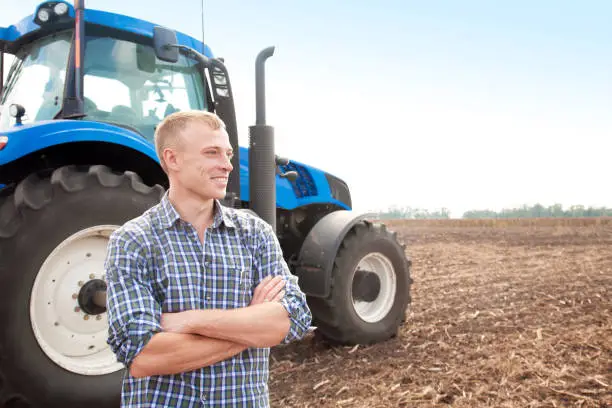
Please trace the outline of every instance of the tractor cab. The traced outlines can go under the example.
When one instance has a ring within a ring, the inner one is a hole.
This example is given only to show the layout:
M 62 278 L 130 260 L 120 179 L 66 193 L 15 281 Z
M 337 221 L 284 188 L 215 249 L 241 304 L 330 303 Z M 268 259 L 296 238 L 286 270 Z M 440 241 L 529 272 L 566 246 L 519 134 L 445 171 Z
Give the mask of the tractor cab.
M 74 27 L 62 30 L 60 24 L 55 32 L 51 26 L 55 23 L 49 18 L 47 30 L 53 31 L 29 42 L 13 46 L 15 56 L 0 101 L 0 130 L 6 130 L 15 125 L 32 123 L 69 117 L 114 124 L 136 132 L 147 139 L 152 140 L 156 125 L 164 118 L 173 112 L 192 109 L 207 110 L 212 100 L 203 74 L 204 68 L 199 60 L 183 53 L 176 53 L 176 61 L 167 62 L 157 58 L 154 44 L 148 39 L 141 38 L 102 26 L 89 27 L 84 38 L 82 68 L 82 111 L 68 115 L 63 104 L 69 96 L 65 90 L 73 74 L 70 70 L 71 50 L 74 46 Z
M 152 46 L 140 44 L 123 39 L 99 36 L 87 36 L 86 41 L 84 65 L 84 119 L 112 123 L 133 129 L 151 141 L 155 128 L 162 119 L 174 112 L 188 110 L 208 110 L 209 98 L 202 73 L 203 69 L 197 60 L 180 54 L 176 63 L 168 63 L 157 60 Z

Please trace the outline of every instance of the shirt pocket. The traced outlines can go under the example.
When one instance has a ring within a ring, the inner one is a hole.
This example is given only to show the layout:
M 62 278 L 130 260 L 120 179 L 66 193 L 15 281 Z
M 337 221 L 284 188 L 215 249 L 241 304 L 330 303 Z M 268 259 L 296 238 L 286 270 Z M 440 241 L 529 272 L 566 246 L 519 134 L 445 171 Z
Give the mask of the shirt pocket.
M 245 307 L 249 305 L 252 299 L 254 274 L 253 273 L 250 261 L 244 259 L 232 258 L 220 259 L 213 259 L 212 266 L 216 271 L 211 276 L 214 282 L 215 292 L 215 307 L 224 309 Z
M 184 261 L 169 261 L 163 266 L 163 270 L 165 277 L 165 298 L 163 306 L 163 311 L 169 313 L 202 308 L 203 280 L 203 268 L 199 263 Z

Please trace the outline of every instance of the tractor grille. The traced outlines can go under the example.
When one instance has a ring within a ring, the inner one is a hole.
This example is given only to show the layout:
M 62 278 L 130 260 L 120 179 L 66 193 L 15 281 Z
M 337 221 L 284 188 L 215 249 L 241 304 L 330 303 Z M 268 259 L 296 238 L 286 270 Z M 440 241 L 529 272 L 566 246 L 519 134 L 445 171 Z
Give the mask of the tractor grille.
M 331 191 L 332 197 L 341 202 L 345 204 L 350 208 L 352 208 L 352 201 L 349 189 L 347 184 L 343 180 L 328 173 L 325 174 Z
M 291 171 L 295 171 L 299 174 L 296 180 L 290 182 L 295 193 L 296 197 L 301 198 L 312 196 L 316 196 L 318 192 L 316 185 L 309 171 L 303 166 L 291 162 L 287 165 L 283 166 L 278 166 L 282 172 Z

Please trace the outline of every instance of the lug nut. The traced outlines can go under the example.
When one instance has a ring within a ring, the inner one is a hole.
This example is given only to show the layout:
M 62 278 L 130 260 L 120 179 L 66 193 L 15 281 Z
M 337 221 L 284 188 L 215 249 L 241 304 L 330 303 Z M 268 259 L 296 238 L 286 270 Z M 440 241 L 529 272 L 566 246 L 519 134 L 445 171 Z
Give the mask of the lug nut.
M 75 312 L 79 313 L 81 311 L 80 307 L 75 307 L 74 310 Z
M 78 284 L 78 286 L 83 286 L 84 282 L 83 281 L 79 281 Z
M 89 319 L 89 315 L 84 315 L 83 319 L 84 317 L 84 320 L 88 320 Z
M 72 294 L 72 298 L 75 299 L 79 298 L 77 297 L 79 296 L 75 293 L 76 294 Z
M 96 318 L 96 320 L 101 320 L 102 318 L 102 316 L 101 315 L 97 315 Z
M 94 279 L 95 277 L 95 275 L 94 274 L 90 274 L 89 277 L 90 279 Z

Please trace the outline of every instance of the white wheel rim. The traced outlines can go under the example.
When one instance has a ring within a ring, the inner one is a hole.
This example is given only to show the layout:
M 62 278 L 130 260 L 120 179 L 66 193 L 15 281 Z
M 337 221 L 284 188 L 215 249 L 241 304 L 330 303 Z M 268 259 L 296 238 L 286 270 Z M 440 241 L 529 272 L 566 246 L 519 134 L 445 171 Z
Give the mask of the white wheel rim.
M 32 287 L 30 306 L 30 319 L 35 336 L 41 348 L 51 360 L 64 369 L 82 375 L 103 375 L 123 369 L 123 365 L 119 363 L 106 342 L 108 331 L 107 312 L 97 315 L 89 315 L 78 308 L 79 304 L 76 298 L 83 284 L 92 279 L 104 279 L 104 263 L 109 235 L 118 227 L 113 225 L 101 225 L 82 230 L 69 237 L 54 249 L 42 265 Z
M 375 273 L 380 281 L 380 289 L 376 299 L 370 302 L 362 300 L 357 300 L 353 299 L 354 310 L 360 318 L 369 323 L 375 323 L 383 319 L 389 312 L 393 305 L 397 288 L 397 281 L 395 271 L 392 263 L 387 257 L 380 253 L 370 253 L 361 260 L 355 269 Z M 351 286 L 351 296 L 352 294 L 352 284 Z

